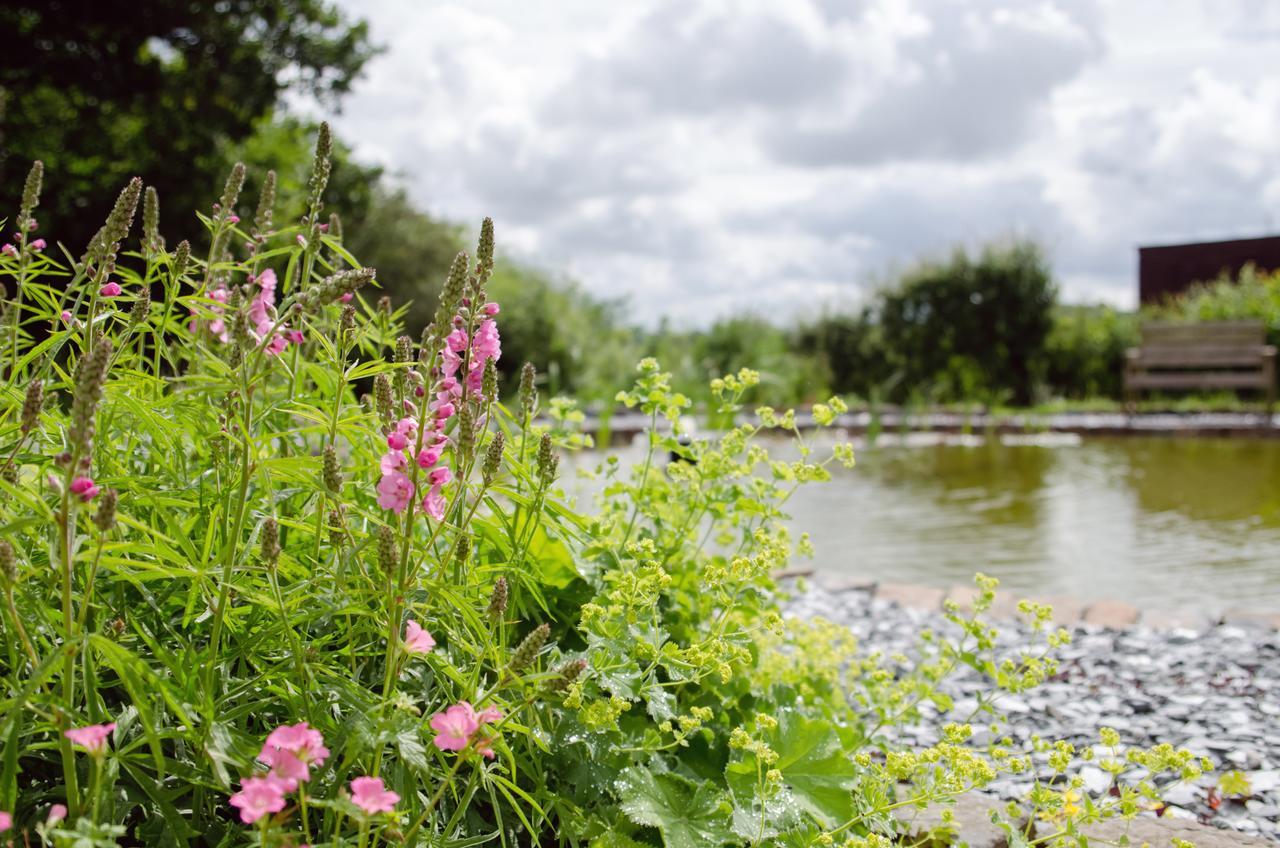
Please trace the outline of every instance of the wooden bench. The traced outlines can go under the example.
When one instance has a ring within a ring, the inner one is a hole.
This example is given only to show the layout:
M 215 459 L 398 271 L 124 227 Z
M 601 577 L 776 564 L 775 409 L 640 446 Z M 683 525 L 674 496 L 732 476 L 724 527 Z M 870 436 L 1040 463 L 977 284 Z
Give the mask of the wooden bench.
M 1193 324 L 1150 322 L 1141 325 L 1142 346 L 1127 350 L 1124 378 L 1125 393 L 1131 407 L 1138 391 L 1182 390 L 1249 389 L 1263 391 L 1269 414 L 1276 398 L 1276 348 L 1265 343 L 1266 326 L 1260 321 L 1224 321 Z

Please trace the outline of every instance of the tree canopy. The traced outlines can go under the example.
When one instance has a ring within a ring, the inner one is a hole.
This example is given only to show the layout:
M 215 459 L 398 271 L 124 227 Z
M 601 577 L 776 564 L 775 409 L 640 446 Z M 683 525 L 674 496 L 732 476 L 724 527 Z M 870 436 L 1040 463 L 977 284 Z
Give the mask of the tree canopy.
M 8 33 L 5 62 L 0 64 L 0 186 L 19 186 L 32 160 L 41 158 L 47 165 L 42 230 L 77 251 L 99 225 L 119 187 L 135 174 L 159 191 L 163 207 L 175 211 L 162 222 L 167 233 L 187 236 L 196 225 L 190 210 L 205 209 L 225 166 L 224 147 L 250 136 L 260 118 L 270 113 L 287 89 L 331 103 L 348 90 L 373 51 L 365 22 L 350 21 L 324 0 L 99 0 L 9 0 L 0 5 Z

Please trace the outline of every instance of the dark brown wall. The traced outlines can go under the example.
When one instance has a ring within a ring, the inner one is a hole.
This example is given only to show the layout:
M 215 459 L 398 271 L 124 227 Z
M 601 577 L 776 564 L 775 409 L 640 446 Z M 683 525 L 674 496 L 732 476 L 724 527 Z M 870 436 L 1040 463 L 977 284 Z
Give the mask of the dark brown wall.
M 1139 248 L 1139 294 L 1141 303 L 1158 302 L 1166 296 L 1181 293 L 1194 283 L 1212 280 L 1224 272 L 1234 275 L 1246 264 L 1253 263 L 1263 270 L 1280 269 L 1280 235 L 1249 239 Z

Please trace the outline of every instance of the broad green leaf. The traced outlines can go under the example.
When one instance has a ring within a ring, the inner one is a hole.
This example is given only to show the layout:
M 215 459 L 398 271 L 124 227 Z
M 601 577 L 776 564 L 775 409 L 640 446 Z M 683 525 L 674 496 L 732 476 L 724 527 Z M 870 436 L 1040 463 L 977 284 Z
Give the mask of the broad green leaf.
M 730 808 L 727 796 L 708 781 L 698 784 L 677 775 L 669 773 L 655 775 L 645 769 L 634 767 L 624 770 L 614 785 L 615 794 L 619 797 L 621 809 L 634 823 L 659 828 L 667 848 L 707 848 L 737 841 L 730 827 L 728 812 Z
M 853 817 L 854 810 L 852 791 L 857 784 L 858 768 L 845 748 L 835 726 L 828 721 L 808 719 L 792 709 L 781 712 L 773 746 L 780 757 L 773 767 L 782 772 L 784 785 L 788 788 L 798 806 L 812 815 L 826 826 L 835 826 Z

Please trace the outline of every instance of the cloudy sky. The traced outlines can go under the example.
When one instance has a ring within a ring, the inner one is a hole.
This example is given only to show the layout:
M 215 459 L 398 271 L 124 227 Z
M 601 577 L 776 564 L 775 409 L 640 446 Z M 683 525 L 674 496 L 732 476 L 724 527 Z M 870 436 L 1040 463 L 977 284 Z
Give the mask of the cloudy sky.
M 1014 234 L 1033 236 L 1048 247 L 1067 300 L 1135 303 L 1135 245 L 1266 234 L 1280 229 L 1280 75 L 1272 58 L 1280 42 L 1280 4 L 1271 0 L 714 0 L 474 0 L 452 3 L 417 0 L 340 0 L 351 13 L 366 17 L 386 52 L 375 60 L 334 124 L 362 158 L 389 166 L 424 209 L 469 223 L 493 215 L 504 250 L 580 280 L 595 293 L 628 298 L 637 320 L 694 323 L 745 310 L 778 316 L 849 303 L 911 259 Z

